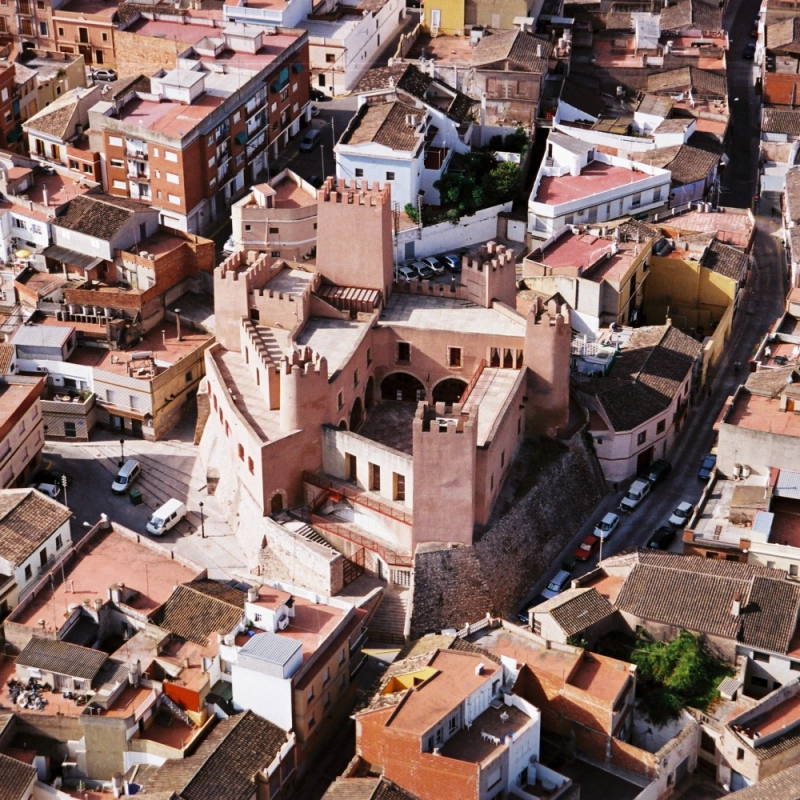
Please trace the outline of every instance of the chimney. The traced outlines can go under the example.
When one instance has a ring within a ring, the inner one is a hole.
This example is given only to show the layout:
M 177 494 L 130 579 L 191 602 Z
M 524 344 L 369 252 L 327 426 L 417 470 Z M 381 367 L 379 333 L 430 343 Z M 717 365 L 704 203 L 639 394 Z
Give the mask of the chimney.
M 176 317 L 177 335 L 177 340 L 182 342 L 181 327 L 180 308 L 176 308 L 174 311 Z
M 740 592 L 735 592 L 733 599 L 732 608 L 731 612 L 733 616 L 738 617 L 741 615 L 741 608 L 742 596 Z
M 43 203 L 42 203 L 45 207 L 49 206 L 49 196 L 46 184 L 42 190 L 42 195 Z
M 164 345 L 165 347 L 166 345 L 166 331 L 164 330 L 162 330 L 162 341 Z
M 483 671 L 485 667 L 485 665 L 482 661 L 481 663 L 477 664 L 475 668 L 475 674 L 479 676 L 483 674 Z
M 254 587 L 250 587 L 247 592 L 247 602 L 257 602 L 258 598 L 258 589 Z

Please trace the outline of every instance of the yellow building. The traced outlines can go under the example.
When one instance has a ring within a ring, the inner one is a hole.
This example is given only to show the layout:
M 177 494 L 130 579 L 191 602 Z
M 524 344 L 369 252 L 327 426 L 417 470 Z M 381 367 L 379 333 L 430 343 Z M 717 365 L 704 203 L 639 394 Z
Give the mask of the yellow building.
M 651 257 L 644 311 L 648 324 L 659 324 L 667 319 L 684 332 L 705 337 L 703 367 L 704 371 L 714 364 L 721 354 L 726 340 L 730 333 L 733 316 L 738 304 L 740 290 L 746 280 L 749 258 L 746 254 L 713 238 L 705 237 L 699 240 L 687 241 L 676 240 L 668 253 L 656 246 Z
M 424 17 L 421 26 L 432 35 L 463 35 L 465 22 L 465 0 L 432 0 L 424 5 Z

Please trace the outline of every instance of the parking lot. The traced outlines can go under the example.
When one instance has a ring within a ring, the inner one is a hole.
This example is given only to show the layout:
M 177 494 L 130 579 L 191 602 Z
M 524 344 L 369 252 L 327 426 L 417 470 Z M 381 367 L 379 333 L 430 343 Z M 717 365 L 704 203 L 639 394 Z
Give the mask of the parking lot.
M 210 577 L 230 579 L 234 572 L 246 572 L 246 560 L 217 500 L 207 493 L 205 477 L 198 450 L 192 445 L 195 414 L 188 414 L 171 433 L 169 440 L 157 442 L 126 438 L 120 446 L 120 436 L 97 429 L 89 443 L 68 442 L 47 443 L 43 455 L 45 465 L 64 470 L 73 480 L 67 491 L 66 502 L 74 512 L 71 528 L 73 539 L 79 539 L 105 514 L 114 521 L 148 537 L 145 527 L 152 512 L 173 497 L 186 504 L 187 517 L 163 536 L 152 538 L 208 569 Z M 138 459 L 143 473 L 134 486 L 142 493 L 143 503 L 137 506 L 132 504 L 128 495 L 113 495 L 110 487 L 123 456 Z M 199 503 L 203 503 L 202 525 Z

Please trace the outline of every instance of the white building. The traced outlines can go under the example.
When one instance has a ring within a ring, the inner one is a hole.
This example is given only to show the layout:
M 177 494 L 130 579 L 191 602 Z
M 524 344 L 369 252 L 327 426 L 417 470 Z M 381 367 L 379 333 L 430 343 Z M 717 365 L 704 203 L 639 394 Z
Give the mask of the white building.
M 4 617 L 19 601 L 21 592 L 51 566 L 57 557 L 65 553 L 71 542 L 70 522 L 71 512 L 67 507 L 32 489 L 11 489 L 0 492 L 0 614 Z
M 339 8 L 348 10 L 335 20 L 309 19 L 302 21 L 299 26 L 308 31 L 310 63 L 312 74 L 312 87 L 329 95 L 336 95 L 351 91 L 364 73 L 371 65 L 377 54 L 391 39 L 402 23 L 404 17 L 405 2 L 401 0 L 385 0 L 381 3 L 370 0 L 356 0 L 356 2 L 342 2 Z
M 671 175 L 669 170 L 608 155 L 597 151 L 596 145 L 553 131 L 549 137 L 547 152 L 535 181 L 529 200 L 529 232 L 533 237 L 547 239 L 565 225 L 604 222 L 661 208 L 669 199 Z
M 223 4 L 223 20 L 228 21 L 264 26 L 285 27 L 289 28 L 296 27 L 312 12 L 312 0 L 286 0 L 276 3 L 265 0 L 232 0 Z
M 438 192 L 433 186 L 447 169 L 454 154 L 470 152 L 473 126 L 470 116 L 473 104 L 466 96 L 444 83 L 432 78 L 414 67 L 407 67 L 405 75 L 387 91 L 380 92 L 387 100 L 382 103 L 370 103 L 362 95 L 359 109 L 335 148 L 338 178 L 353 179 L 392 184 L 392 201 L 402 206 L 408 203 L 416 205 L 418 195 L 422 193 L 426 203 L 438 204 Z

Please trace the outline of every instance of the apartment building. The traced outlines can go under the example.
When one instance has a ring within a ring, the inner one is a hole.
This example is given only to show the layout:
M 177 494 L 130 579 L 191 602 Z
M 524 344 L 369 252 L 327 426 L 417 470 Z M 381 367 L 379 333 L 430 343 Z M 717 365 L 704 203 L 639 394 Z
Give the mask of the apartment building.
M 7 488 L 24 484 L 36 469 L 44 443 L 44 433 L 42 416 L 38 400 L 44 389 L 44 379 L 39 377 L 13 376 L 0 377 L 0 487 Z
M 654 210 L 666 205 L 669 199 L 671 176 L 669 170 L 608 155 L 597 145 L 554 131 L 549 137 L 547 151 L 531 191 L 528 207 L 530 236 L 546 240 L 565 225 L 608 222 L 626 216 Z
M 164 67 L 123 93 L 99 103 L 89 113 L 91 148 L 102 153 L 105 186 L 112 196 L 134 199 L 158 209 L 162 225 L 194 233 L 215 229 L 228 216 L 230 205 L 266 166 L 268 157 L 277 154 L 310 116 L 308 105 L 308 35 L 298 30 L 269 30 L 239 23 L 225 26 L 140 18 L 123 33 L 162 48 L 165 40 L 178 45 Z

